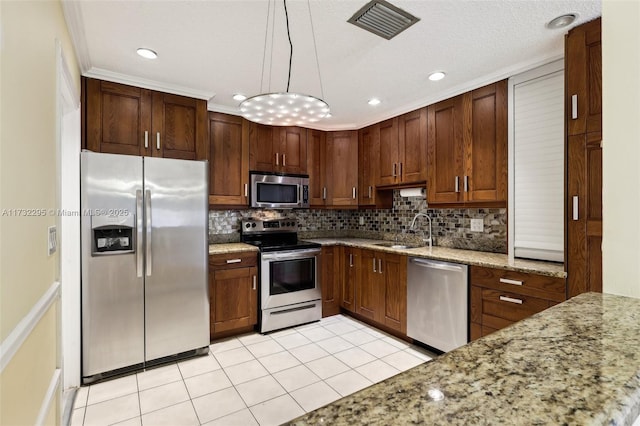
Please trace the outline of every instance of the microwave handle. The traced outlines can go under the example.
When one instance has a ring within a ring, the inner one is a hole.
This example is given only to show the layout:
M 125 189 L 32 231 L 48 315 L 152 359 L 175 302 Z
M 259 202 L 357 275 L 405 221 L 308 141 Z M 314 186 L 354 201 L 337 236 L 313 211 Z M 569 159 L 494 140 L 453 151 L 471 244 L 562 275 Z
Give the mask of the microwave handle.
M 302 184 L 298 184 L 298 205 L 301 206 L 302 206 L 303 202 L 302 190 L 303 186 Z

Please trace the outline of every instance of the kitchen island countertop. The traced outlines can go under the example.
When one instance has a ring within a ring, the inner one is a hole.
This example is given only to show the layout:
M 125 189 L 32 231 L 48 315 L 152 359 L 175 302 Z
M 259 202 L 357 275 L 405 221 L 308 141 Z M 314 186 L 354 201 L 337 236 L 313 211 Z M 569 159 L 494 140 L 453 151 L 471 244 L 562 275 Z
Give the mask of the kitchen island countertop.
M 304 240 L 318 243 L 324 246 L 341 245 L 382 251 L 444 261 L 523 272 L 562 278 L 566 277 L 563 264 L 559 263 L 516 259 L 510 260 L 506 254 L 476 251 L 442 247 L 422 247 L 402 249 L 380 246 L 379 243 L 389 243 L 391 241 L 373 240 L 358 238 L 315 238 L 311 239 L 305 238 Z
M 475 341 L 426 363 L 337 401 L 292 421 L 291 425 L 416 424 L 546 424 L 613 425 L 632 424 L 640 412 L 640 299 L 595 293 L 586 293 Z

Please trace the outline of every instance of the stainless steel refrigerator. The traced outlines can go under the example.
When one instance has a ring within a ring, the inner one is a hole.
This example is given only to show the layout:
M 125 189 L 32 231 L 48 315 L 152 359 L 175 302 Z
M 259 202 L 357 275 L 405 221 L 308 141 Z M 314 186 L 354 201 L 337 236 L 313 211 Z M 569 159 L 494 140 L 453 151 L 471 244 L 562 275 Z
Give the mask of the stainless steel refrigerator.
M 97 153 L 82 151 L 81 156 L 82 322 L 82 377 L 84 383 L 170 359 L 207 352 L 209 343 L 209 308 L 207 282 L 208 238 L 208 168 L 206 162 Z

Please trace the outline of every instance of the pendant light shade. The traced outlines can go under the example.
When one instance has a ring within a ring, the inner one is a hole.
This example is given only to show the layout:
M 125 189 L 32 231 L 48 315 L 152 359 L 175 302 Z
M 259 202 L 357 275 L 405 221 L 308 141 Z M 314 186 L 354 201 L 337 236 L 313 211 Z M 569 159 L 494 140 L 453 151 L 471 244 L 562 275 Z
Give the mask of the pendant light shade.
M 291 67 L 293 52 L 293 46 L 289 30 L 289 20 L 286 0 L 283 0 L 287 29 L 287 34 L 290 46 L 289 68 L 286 92 L 274 92 L 264 93 L 250 97 L 242 101 L 239 106 L 242 116 L 251 121 L 264 124 L 285 126 L 292 125 L 303 125 L 310 124 L 331 116 L 329 105 L 323 100 L 315 96 L 299 93 L 289 92 L 289 86 L 291 78 Z M 308 3 L 316 61 L 321 90 L 323 92 L 316 46 L 310 7 Z M 267 17 L 267 31 L 268 29 L 269 11 Z M 265 62 L 263 57 L 263 76 Z M 271 46 L 271 55 L 273 55 L 273 46 Z M 265 31 L 265 47 L 267 32 Z

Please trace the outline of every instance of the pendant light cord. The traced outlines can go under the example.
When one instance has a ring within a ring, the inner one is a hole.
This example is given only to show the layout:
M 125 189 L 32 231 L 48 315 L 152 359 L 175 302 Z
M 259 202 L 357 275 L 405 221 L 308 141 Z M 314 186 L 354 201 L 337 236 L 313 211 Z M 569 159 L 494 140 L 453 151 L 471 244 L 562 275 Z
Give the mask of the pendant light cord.
M 288 39 L 290 46 L 289 67 L 287 85 L 286 92 L 289 92 L 290 80 L 291 75 L 292 59 L 293 51 L 293 47 L 291 39 L 289 24 L 288 12 L 287 8 L 287 4 L 286 0 L 283 0 L 284 4 L 284 8 L 286 21 L 286 26 Z
M 271 6 L 271 1 L 268 1 L 267 18 L 266 20 L 265 35 L 263 54 L 262 69 L 261 75 L 260 92 L 261 94 L 263 91 L 264 74 L 265 68 L 266 55 L 267 45 L 267 39 L 269 23 L 269 19 Z
M 311 26 L 311 30 L 313 39 L 315 55 L 318 74 L 320 84 L 321 94 L 322 99 L 324 99 L 324 94 L 322 81 L 319 64 L 318 54 L 317 47 L 313 22 L 311 11 L 310 0 L 307 0 L 308 6 L 309 17 Z

